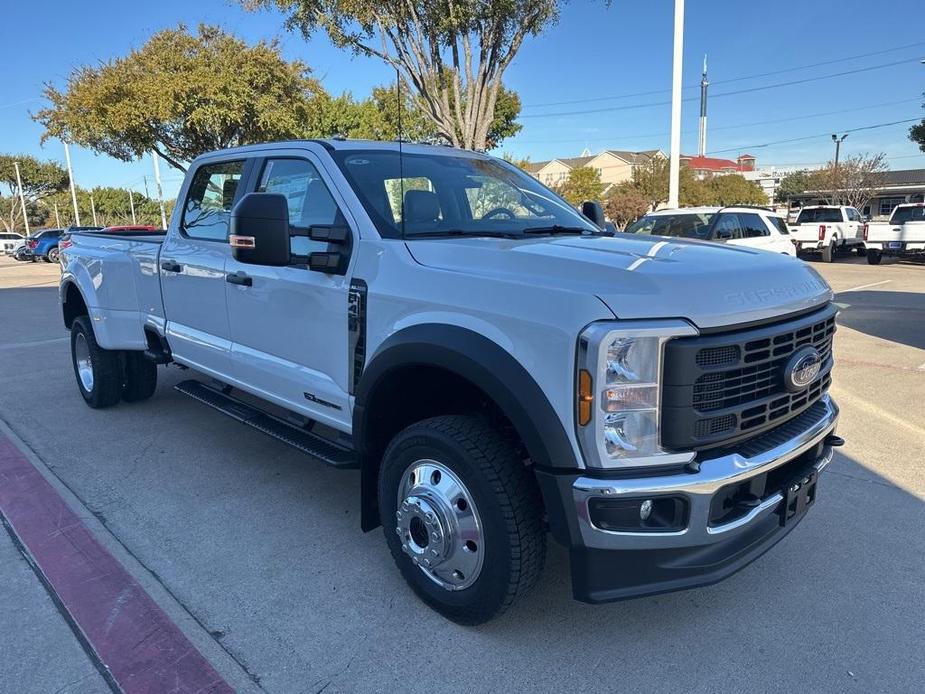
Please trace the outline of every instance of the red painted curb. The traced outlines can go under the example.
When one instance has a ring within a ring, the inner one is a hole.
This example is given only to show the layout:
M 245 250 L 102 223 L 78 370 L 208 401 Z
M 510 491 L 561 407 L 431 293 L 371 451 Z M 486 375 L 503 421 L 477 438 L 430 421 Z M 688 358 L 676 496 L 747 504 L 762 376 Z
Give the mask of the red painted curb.
M 200 692 L 221 693 L 234 691 L 131 575 L 96 539 L 87 527 L 24 455 L 5 437 L 0 434 L 0 511 L 33 558 L 58 599 L 78 626 L 85 639 L 121 689 L 128 694 L 160 694 L 164 692 Z

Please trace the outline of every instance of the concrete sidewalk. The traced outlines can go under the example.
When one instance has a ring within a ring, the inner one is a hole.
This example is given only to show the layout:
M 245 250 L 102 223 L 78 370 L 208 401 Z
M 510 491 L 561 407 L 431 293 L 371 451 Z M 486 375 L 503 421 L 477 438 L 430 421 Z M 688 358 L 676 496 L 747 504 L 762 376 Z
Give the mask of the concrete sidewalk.
M 108 693 L 112 691 L 79 641 L 42 583 L 4 527 L 0 532 L 0 608 L 0 651 L 3 655 L 4 671 L 0 689 L 19 694 L 85 694 Z

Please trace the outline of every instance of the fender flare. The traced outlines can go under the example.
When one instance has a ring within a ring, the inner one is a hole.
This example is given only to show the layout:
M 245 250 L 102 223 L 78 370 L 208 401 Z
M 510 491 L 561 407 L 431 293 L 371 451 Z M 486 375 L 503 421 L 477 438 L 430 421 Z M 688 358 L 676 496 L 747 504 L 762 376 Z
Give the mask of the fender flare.
M 490 397 L 508 418 L 523 442 L 530 457 L 538 467 L 576 469 L 580 467 L 565 427 L 542 389 L 530 374 L 509 352 L 493 341 L 471 330 L 457 326 L 437 324 L 418 324 L 404 329 L 392 335 L 382 343 L 364 370 L 358 384 L 353 415 L 353 440 L 361 458 L 361 521 L 364 531 L 378 527 L 377 481 L 381 455 L 387 442 L 371 441 L 370 428 L 376 414 L 371 411 L 370 403 L 383 379 L 396 370 L 411 365 L 417 365 L 440 368 L 464 378 Z

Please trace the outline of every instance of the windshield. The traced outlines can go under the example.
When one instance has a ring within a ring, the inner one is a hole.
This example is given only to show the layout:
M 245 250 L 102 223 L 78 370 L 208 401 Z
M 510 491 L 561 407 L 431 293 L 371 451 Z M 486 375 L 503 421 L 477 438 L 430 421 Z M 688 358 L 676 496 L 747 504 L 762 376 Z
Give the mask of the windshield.
M 394 238 L 442 235 L 484 235 L 519 236 L 525 233 L 554 233 L 566 231 L 600 233 L 598 229 L 564 201 L 525 173 L 503 162 L 485 157 L 448 154 L 404 154 L 400 161 L 397 151 L 369 150 L 348 150 L 331 153 L 383 237 Z
M 891 218 L 890 223 L 895 224 L 901 224 L 913 221 L 925 221 L 925 206 L 919 205 L 908 207 L 897 207 L 894 211 Z
M 713 213 L 686 213 L 682 214 L 670 214 L 648 215 L 641 218 L 626 228 L 625 233 L 648 235 L 705 239 L 708 237 L 710 223 L 713 217 Z
M 840 208 L 809 208 L 801 211 L 796 221 L 797 225 L 805 223 L 837 223 L 842 221 L 842 214 Z

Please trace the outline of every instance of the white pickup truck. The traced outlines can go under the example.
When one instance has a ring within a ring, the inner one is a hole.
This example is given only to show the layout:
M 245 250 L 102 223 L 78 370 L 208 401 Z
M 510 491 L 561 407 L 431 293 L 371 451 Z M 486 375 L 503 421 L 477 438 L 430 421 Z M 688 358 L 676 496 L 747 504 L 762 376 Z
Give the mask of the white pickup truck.
M 862 233 L 862 217 L 855 208 L 846 206 L 807 206 L 802 208 L 795 222 L 790 228 L 790 237 L 798 252 L 819 252 L 824 262 L 833 262 L 838 251 L 855 249 L 859 255 L 864 255 L 865 249 Z
M 911 204 L 901 204 L 895 207 L 888 222 L 870 222 L 864 225 L 863 237 L 867 252 L 868 263 L 877 265 L 884 255 L 900 257 L 925 254 L 925 203 L 913 203 Z
M 544 565 L 547 531 L 570 551 L 573 595 L 584 602 L 603 602 L 717 582 L 759 557 L 793 528 L 816 501 L 819 472 L 831 461 L 839 410 L 829 395 L 836 308 L 830 287 L 808 265 L 781 254 L 685 239 L 599 233 L 604 220 L 599 205 L 585 204 L 586 218 L 539 182 L 503 161 L 470 151 L 410 144 L 328 140 L 257 145 L 207 154 L 193 161 L 165 236 L 77 232 L 62 252 L 61 301 L 79 393 L 92 408 L 144 400 L 156 392 L 157 364 L 173 363 L 205 377 L 176 383 L 178 391 L 333 466 L 358 469 L 362 529 L 381 527 L 400 573 L 424 601 L 454 621 L 472 624 L 494 618 L 535 583 Z

